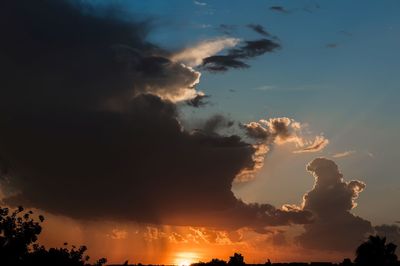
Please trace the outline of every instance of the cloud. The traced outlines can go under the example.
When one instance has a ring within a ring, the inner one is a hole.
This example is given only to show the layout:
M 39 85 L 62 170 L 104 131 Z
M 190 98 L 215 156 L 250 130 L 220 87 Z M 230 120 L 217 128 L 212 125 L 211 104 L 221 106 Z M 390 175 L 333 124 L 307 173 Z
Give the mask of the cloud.
M 247 124 L 243 124 L 242 126 L 247 136 L 258 141 L 268 144 L 276 144 L 293 143 L 300 149 L 293 151 L 294 153 L 305 152 L 314 152 L 322 150 L 329 142 L 327 139 L 320 135 L 316 136 L 310 140 L 308 136 L 303 132 L 307 126 L 287 117 L 280 117 L 278 118 L 271 118 L 267 120 L 263 119 L 257 122 L 251 122 Z
M 314 214 L 314 222 L 304 226 L 305 232 L 296 239 L 304 248 L 314 249 L 344 251 L 352 250 L 363 241 L 365 236 L 372 232 L 372 227 L 370 222 L 352 214 L 350 211 L 357 206 L 355 201 L 359 195 L 365 188 L 365 183 L 355 180 L 347 182 L 343 180 L 343 176 L 340 172 L 335 162 L 325 158 L 318 158 L 307 164 L 307 169 L 315 178 L 315 183 L 313 189 L 304 195 L 302 209 L 310 211 Z
M 246 26 L 258 33 L 262 35 L 267 37 L 271 35 L 266 31 L 262 25 L 258 24 L 250 24 Z
M 107 234 L 107 238 L 108 237 L 114 240 L 122 240 L 127 238 L 128 232 L 126 230 L 122 230 L 117 228 L 114 229 L 113 228 L 110 234 Z
M 282 47 L 277 42 L 267 39 L 259 39 L 261 40 L 249 41 L 244 41 L 243 45 L 237 48 L 233 48 L 227 51 L 227 55 L 216 55 L 204 58 L 202 64 L 202 69 L 213 72 L 222 72 L 226 71 L 231 68 L 246 68 L 250 66 L 244 62 L 244 61 L 264 54 L 268 52 L 272 52 Z
M 207 4 L 208 3 L 197 1 L 193 1 L 194 4 L 200 6 L 206 6 Z
M 294 153 L 302 153 L 313 152 L 317 152 L 322 150 L 329 144 L 329 140 L 324 137 L 325 136 L 320 135 L 318 136 L 316 136 L 313 142 L 307 146 L 301 148 L 301 149 L 294 151 Z
M 310 212 L 301 210 L 280 210 L 268 204 L 247 204 L 236 198 L 230 188 L 235 176 L 245 169 L 253 169 L 258 163 L 253 160 L 258 151 L 253 145 L 245 142 L 238 135 L 223 135 L 216 133 L 223 122 L 219 117 L 211 118 L 202 130 L 188 131 L 181 125 L 176 102 L 195 98 L 202 94 L 193 87 L 199 82 L 200 73 L 188 66 L 170 59 L 172 54 L 145 40 L 150 28 L 150 22 L 136 22 L 119 16 L 118 12 L 97 12 L 96 8 L 64 1 L 7 1 L 0 11 L 0 28 L 6 37 L 0 44 L 0 48 L 4 53 L 0 66 L 4 76 L 0 93 L 0 157 L 2 161 L 1 189 L 4 194 L 3 203 L 37 208 L 53 213 L 85 220 L 111 219 L 145 223 L 218 227 L 234 229 L 244 227 L 261 229 L 265 226 L 309 222 Z M 269 48 L 258 42 L 249 42 L 234 52 L 240 58 L 256 56 Z
M 254 90 L 263 91 L 268 91 L 275 90 L 279 87 L 272 85 L 264 85 L 262 86 L 261 86 L 253 88 Z
M 234 122 L 232 120 L 228 120 L 228 119 L 221 115 L 217 114 L 217 115 L 212 116 L 206 120 L 204 124 L 202 125 L 201 130 L 207 133 L 214 133 L 218 131 L 218 129 L 224 128 L 228 128 L 232 126 Z
M 350 151 L 346 151 L 338 153 L 332 155 L 333 158 L 341 158 L 349 156 L 355 153 L 357 151 L 351 150 Z
M 198 107 L 202 107 L 208 104 L 209 103 L 203 100 L 210 97 L 210 96 L 203 93 L 198 93 L 195 98 L 186 101 L 187 105 L 198 108 Z
M 274 144 L 279 145 L 287 143 L 294 143 L 297 149 L 293 151 L 293 153 L 318 152 L 325 148 L 330 141 L 321 135 L 318 135 L 311 139 L 303 132 L 306 126 L 292 119 L 285 117 L 281 117 L 279 118 L 271 118 L 267 120 L 263 119 L 257 122 L 252 122 L 241 125 L 246 135 L 250 138 L 255 140 L 257 144 L 254 144 L 255 151 L 253 158 L 255 165 L 253 169 L 245 169 L 237 176 L 236 181 L 241 182 L 253 179 L 256 172 L 262 168 L 266 154 Z
M 326 48 L 336 48 L 340 45 L 339 44 L 335 43 L 328 43 L 330 44 L 326 44 Z
M 280 13 L 286 13 L 286 14 L 290 12 L 282 6 L 271 6 L 269 9 L 272 11 Z
M 7 81 L 19 89 L 5 91 L 8 95 L 3 95 L 1 103 L 7 105 L 17 102 L 21 105 L 40 105 L 44 108 L 50 105 L 57 106 L 62 109 L 71 104 L 82 107 L 102 108 L 106 105 L 110 108 L 128 105 L 130 99 L 140 94 L 150 93 L 175 102 L 196 97 L 195 85 L 199 82 L 200 73 L 185 65 L 174 62 L 167 58 L 168 52 L 146 41 L 146 36 L 151 27 L 151 22 L 136 22 L 119 19 L 114 16 L 101 17 L 101 12 L 91 12 L 89 7 L 84 15 L 78 13 L 78 7 L 83 4 L 69 5 L 64 1 L 53 3 L 46 1 L 40 4 L 43 8 L 40 12 L 34 3 L 26 1 L 15 3 L 7 3 L 2 10 L 2 29 L 9 38 L 0 45 L 8 54 L 3 64 L 11 75 Z M 76 91 L 86 83 L 85 90 L 81 90 L 77 98 L 72 88 Z M 31 71 L 39 60 L 41 67 Z M 27 89 L 21 90 L 27 84 L 31 84 Z M 74 14 L 78 14 L 75 20 L 71 18 Z M 53 101 L 48 101 L 47 96 L 51 96 Z M 21 6 L 27 7 L 20 12 Z M 100 33 L 98 29 L 102 29 L 104 34 Z M 32 97 L 38 98 L 34 103 Z M 35 95 L 45 96 L 40 98 Z M 50 9 L 56 12 L 50 13 Z M 108 89 L 112 86 L 113 90 Z
M 193 67 L 198 66 L 202 64 L 203 58 L 209 57 L 216 54 L 225 49 L 235 47 L 240 41 L 240 39 L 229 37 L 221 37 L 216 39 L 206 40 L 201 42 L 191 47 L 189 47 L 172 55 L 170 60 L 181 62 L 189 66 Z
M 237 59 L 233 56 L 227 55 L 217 55 L 215 56 L 211 56 L 203 59 L 203 68 L 208 71 L 213 72 L 224 72 L 230 69 L 236 69 L 247 68 L 250 66 L 249 65 Z

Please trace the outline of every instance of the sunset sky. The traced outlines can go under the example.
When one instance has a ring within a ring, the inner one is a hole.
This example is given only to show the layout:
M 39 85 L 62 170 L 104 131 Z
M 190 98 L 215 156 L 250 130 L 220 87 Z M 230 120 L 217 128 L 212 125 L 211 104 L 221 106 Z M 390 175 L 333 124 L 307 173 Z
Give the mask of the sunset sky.
M 264 263 L 268 258 L 272 261 L 340 261 L 347 256 L 353 259 L 356 247 L 370 234 L 379 234 L 400 245 L 400 181 L 399 177 L 400 149 L 400 2 L 396 0 L 319 1 L 219 0 L 131 0 L 43 1 L 19 0 L 0 4 L 0 26 L 2 34 L 0 45 L 1 84 L 0 89 L 0 198 L 2 206 L 25 206 L 46 217 L 39 241 L 48 246 L 61 246 L 64 242 L 88 246 L 91 258 L 107 257 L 109 263 L 143 263 L 184 265 L 217 257 L 226 260 L 235 252 L 242 252 L 247 263 Z

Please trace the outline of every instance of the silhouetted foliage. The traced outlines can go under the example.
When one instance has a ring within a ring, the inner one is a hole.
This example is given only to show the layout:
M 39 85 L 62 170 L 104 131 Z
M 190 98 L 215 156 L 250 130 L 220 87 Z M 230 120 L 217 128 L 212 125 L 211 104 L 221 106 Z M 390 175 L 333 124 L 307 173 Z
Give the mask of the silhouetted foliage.
M 229 265 L 233 265 L 237 266 L 236 265 L 240 266 L 241 265 L 245 265 L 244 258 L 240 253 L 234 253 L 234 255 L 230 257 L 230 259 L 228 263 Z
M 23 207 L 19 207 L 15 210 L 11 212 L 9 208 L 0 208 L 0 255 L 1 261 L 5 263 L 2 265 L 16 265 L 20 264 L 29 252 L 29 246 L 35 242 L 42 229 L 39 222 L 34 221 L 31 217 L 32 211 L 24 212 Z M 44 220 L 43 216 L 39 216 L 40 223 Z
M 395 252 L 396 248 L 396 244 L 390 243 L 386 244 L 386 238 L 378 236 L 370 236 L 367 241 L 363 243 L 358 247 L 356 251 L 356 255 L 355 264 L 358 265 L 378 265 L 382 266 L 387 265 L 396 265 L 397 259 Z
M 226 266 L 227 264 L 227 262 L 226 261 L 214 258 L 214 259 L 210 260 L 212 261 L 206 262 L 200 262 L 191 264 L 191 266 L 207 266 L 205 265 L 209 266 L 211 265 L 212 266 Z
M 343 266 L 349 266 L 353 265 L 353 264 L 349 258 L 345 258 L 341 264 Z
M 72 245 L 72 249 L 65 248 L 53 248 L 47 249 L 41 245 L 35 244 L 42 229 L 41 224 L 44 220 L 43 216 L 38 216 L 39 222 L 35 221 L 32 217 L 33 211 L 28 211 L 24 212 L 24 208 L 20 207 L 13 211 L 8 208 L 0 208 L 0 265 L 15 266 L 88 266 L 89 256 L 84 254 L 87 249 L 85 245 L 78 248 Z M 93 265 L 100 266 L 106 263 L 106 258 L 101 258 Z M 68 244 L 64 243 L 65 247 Z

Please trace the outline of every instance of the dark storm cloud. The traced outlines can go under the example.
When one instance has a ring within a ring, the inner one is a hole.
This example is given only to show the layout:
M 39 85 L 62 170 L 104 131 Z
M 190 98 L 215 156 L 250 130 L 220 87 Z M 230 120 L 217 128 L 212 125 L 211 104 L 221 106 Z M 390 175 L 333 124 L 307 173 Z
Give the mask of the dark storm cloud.
M 350 210 L 356 206 L 355 200 L 365 187 L 363 182 L 355 180 L 347 182 L 343 180 L 343 176 L 340 172 L 336 163 L 325 158 L 318 158 L 307 164 L 307 170 L 314 175 L 315 179 L 314 188 L 304 195 L 303 210 L 308 210 L 314 214 L 314 222 L 310 224 L 305 225 L 305 232 L 297 238 L 300 244 L 304 247 L 313 249 L 332 250 L 347 251 L 352 250 L 363 241 L 365 237 L 368 233 L 372 233 L 373 229 L 370 222 L 352 214 Z
M 202 131 L 203 130 L 208 133 L 214 133 L 223 128 L 228 128 L 232 126 L 233 126 L 234 122 L 233 121 L 228 119 L 222 115 L 218 114 L 212 116 L 208 119 L 206 121 L 202 127 Z
M 259 39 L 261 40 L 249 41 L 245 41 L 241 47 L 228 50 L 227 55 L 216 55 L 208 57 L 203 59 L 202 68 L 203 69 L 213 72 L 222 72 L 226 71 L 231 68 L 247 68 L 250 66 L 244 62 L 244 61 L 264 54 L 268 52 L 272 52 L 281 47 L 279 43 L 268 39 Z
M 267 204 L 248 205 L 237 199 L 231 190 L 232 181 L 241 170 L 254 168 L 254 147 L 244 142 L 237 136 L 223 136 L 213 132 L 222 121 L 210 122 L 209 130 L 189 132 L 183 129 L 178 119 L 177 106 L 171 101 L 196 97 L 193 85 L 199 78 L 199 72 L 167 59 L 168 52 L 146 41 L 149 24 L 119 18 L 107 12 L 95 16 L 93 8 L 85 8 L 85 12 L 81 12 L 82 4 L 72 5 L 64 1 L 21 1 L 4 2 L 0 11 L 0 27 L 3 37 L 0 43 L 2 82 L 0 92 L 0 156 L 2 164 L 2 189 L 6 194 L 5 203 L 36 207 L 54 213 L 82 219 L 123 219 L 142 222 L 185 225 L 196 225 L 237 228 L 244 226 L 256 228 L 272 225 L 308 222 L 309 212 L 300 210 L 284 211 Z M 250 55 L 262 53 L 258 45 L 248 44 L 236 53 Z
M 271 35 L 265 30 L 265 29 L 262 25 L 258 24 L 250 24 L 246 26 L 258 33 L 262 35 L 267 37 Z

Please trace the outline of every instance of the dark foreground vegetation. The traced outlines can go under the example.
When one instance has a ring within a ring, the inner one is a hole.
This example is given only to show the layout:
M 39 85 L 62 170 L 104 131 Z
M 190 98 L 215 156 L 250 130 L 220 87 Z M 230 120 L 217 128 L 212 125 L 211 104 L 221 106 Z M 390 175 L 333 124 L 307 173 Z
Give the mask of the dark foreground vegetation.
M 89 263 L 89 256 L 85 255 L 87 248 L 83 246 L 78 247 L 72 246 L 69 248 L 66 242 L 62 248 L 45 248 L 43 245 L 35 244 L 42 229 L 41 224 L 44 220 L 44 216 L 38 215 L 38 222 L 32 218 L 32 211 L 26 211 L 21 207 L 14 210 L 0 207 L 0 266 L 101 266 L 105 264 L 107 260 L 103 257 L 93 264 Z M 213 259 L 209 262 L 200 262 L 192 264 L 191 266 L 237 266 L 252 265 L 256 266 L 261 265 L 281 265 L 302 266 L 311 265 L 316 266 L 321 265 L 340 265 L 345 266 L 349 265 L 382 266 L 400 266 L 400 264 L 395 253 L 396 249 L 396 245 L 392 243 L 386 243 L 386 238 L 378 236 L 371 236 L 356 249 L 356 257 L 354 261 L 345 258 L 342 263 L 337 264 L 321 262 L 303 263 L 272 263 L 269 260 L 263 264 L 246 264 L 244 258 L 241 254 L 236 253 L 230 258 L 228 262 L 218 259 Z M 128 265 L 127 261 L 126 263 L 122 265 Z M 140 263 L 136 265 L 142 266 Z

